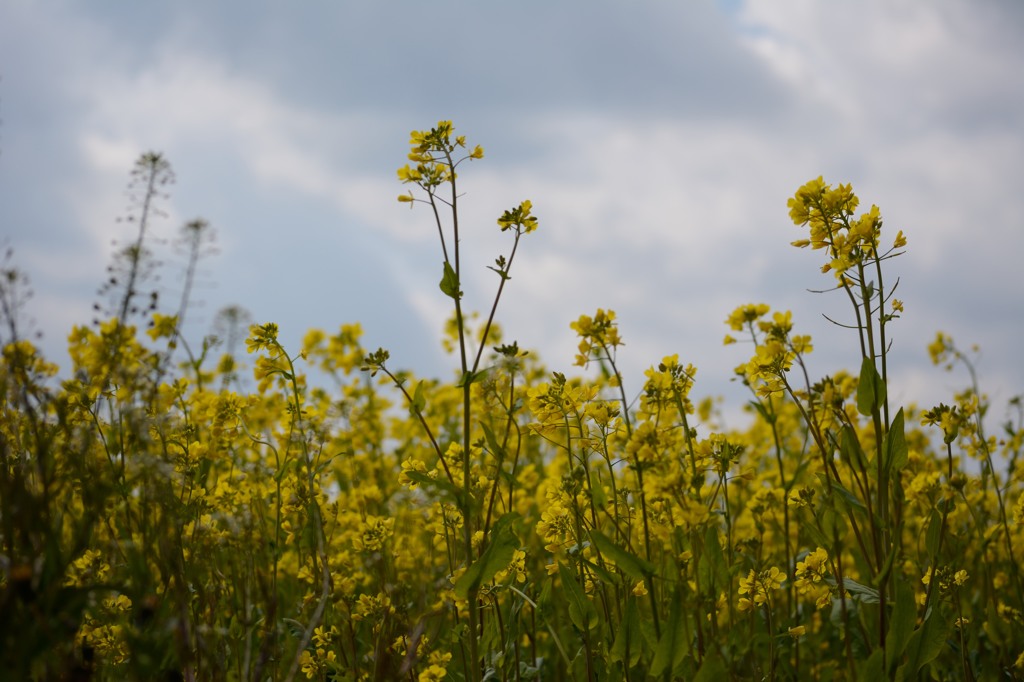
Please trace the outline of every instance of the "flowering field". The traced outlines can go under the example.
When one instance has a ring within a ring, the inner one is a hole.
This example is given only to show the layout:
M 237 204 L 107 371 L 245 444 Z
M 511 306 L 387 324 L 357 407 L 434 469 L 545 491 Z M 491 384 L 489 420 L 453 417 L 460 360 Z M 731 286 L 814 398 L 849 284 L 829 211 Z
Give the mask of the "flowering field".
M 813 341 L 794 327 L 789 313 L 758 303 L 723 312 L 738 376 L 750 390 L 750 426 L 738 431 L 722 427 L 710 401 L 696 396 L 697 369 L 675 355 L 658 360 L 642 377 L 621 377 L 615 356 L 624 341 L 611 310 L 574 320 L 582 376 L 548 370 L 494 322 L 516 258 L 529 258 L 529 233 L 542 227 L 529 200 L 501 213 L 496 226 L 508 236 L 508 251 L 486 266 L 495 272 L 493 308 L 480 314 L 462 308 L 458 174 L 484 155 L 443 121 L 431 130 L 412 132 L 409 161 L 397 174 L 411 190 L 400 197 L 437 228 L 444 264 L 437 294 L 452 303 L 445 340 L 458 381 L 423 380 L 399 369 L 386 350 L 362 348 L 359 324 L 308 332 L 300 349 L 283 347 L 273 322 L 243 327 L 236 311 L 224 314 L 228 332 L 193 343 L 181 335 L 190 284 L 209 226 L 195 220 L 182 231 L 191 254 L 180 306 L 167 312 L 146 289 L 152 261 L 147 227 L 172 171 L 164 157 L 147 153 L 135 166 L 138 239 L 116 255 L 96 324 L 76 327 L 69 335 L 70 367 L 60 372 L 26 339 L 19 324 L 25 279 L 8 265 L 0 282 L 0 401 L 0 677 L 15 680 L 422 680 L 1021 679 L 1024 675 L 1024 481 L 1018 463 L 1024 438 L 1022 405 L 1012 400 L 1016 420 L 993 426 L 971 359 L 941 332 L 928 350 L 937 366 L 959 372 L 966 389 L 922 408 L 889 403 L 887 350 L 903 311 L 889 270 L 908 243 L 902 232 L 887 234 L 877 206 L 861 212 L 851 187 L 812 179 L 789 200 L 790 214 L 834 294 L 823 298 L 861 343 L 848 371 L 819 378 L 808 363 Z M 255 373 L 255 390 L 243 389 L 242 371 Z M 244 357 L 226 339 L 246 336 Z

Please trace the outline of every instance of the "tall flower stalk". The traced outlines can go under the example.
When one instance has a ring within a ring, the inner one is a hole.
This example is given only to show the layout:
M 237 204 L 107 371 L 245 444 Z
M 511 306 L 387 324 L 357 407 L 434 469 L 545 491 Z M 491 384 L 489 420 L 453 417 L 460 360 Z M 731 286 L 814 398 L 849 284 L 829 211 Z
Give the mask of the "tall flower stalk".
M 480 367 L 501 297 L 522 236 L 537 229 L 538 221 L 532 214 L 532 205 L 529 199 L 503 213 L 496 222 L 502 232 L 512 232 L 514 240 L 509 257 L 499 256 L 490 268 L 499 276 L 499 282 L 489 314 L 477 341 L 477 353 L 472 355 L 467 312 L 464 308 L 462 287 L 464 267 L 462 260 L 457 169 L 463 162 L 483 158 L 483 148 L 478 145 L 469 150 L 464 136 L 453 136 L 454 128 L 450 121 L 441 121 L 429 131 L 413 131 L 410 136 L 409 164 L 398 169 L 399 181 L 419 187 L 421 195 L 411 192 L 399 196 L 400 202 L 425 203 L 430 207 L 438 233 L 442 255 L 442 274 L 439 286 L 442 293 L 453 301 L 460 367 L 460 377 L 457 383 L 462 395 L 461 454 L 461 475 L 457 478 L 444 466 L 452 483 L 462 482 L 457 504 L 462 518 L 463 570 L 470 571 L 488 545 L 488 523 L 477 518 L 483 501 L 477 498 L 473 486 L 473 436 L 474 432 L 473 385 L 484 379 L 489 370 Z M 468 587 L 468 674 L 471 681 L 479 679 L 483 669 L 478 643 L 482 634 L 480 588 L 479 581 L 473 580 Z M 395 375 L 389 373 L 406 397 L 413 412 L 420 412 L 426 402 L 421 393 L 410 396 Z M 369 370 L 385 370 L 386 350 L 367 357 L 366 365 Z M 446 456 L 428 432 L 443 463 Z M 482 531 L 479 543 L 474 537 L 478 530 Z

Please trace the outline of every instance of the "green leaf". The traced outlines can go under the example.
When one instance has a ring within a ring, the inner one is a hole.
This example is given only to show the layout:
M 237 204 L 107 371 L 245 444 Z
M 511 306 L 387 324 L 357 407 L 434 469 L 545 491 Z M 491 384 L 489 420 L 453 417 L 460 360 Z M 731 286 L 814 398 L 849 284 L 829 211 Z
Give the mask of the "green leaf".
M 896 602 L 889 624 L 889 630 L 886 636 L 885 654 L 886 662 L 885 669 L 887 678 L 892 676 L 912 634 L 916 623 L 917 609 L 914 597 L 914 591 L 908 582 L 897 580 L 896 585 Z
M 714 654 L 709 654 L 704 660 L 697 674 L 693 679 L 693 682 L 717 682 L 728 678 L 728 672 L 722 659 L 718 656 Z
M 893 566 L 894 561 L 899 549 L 898 545 L 893 544 L 881 569 L 872 579 L 872 586 L 877 587 L 883 584 L 888 578 Z
M 600 480 L 596 475 L 592 473 L 590 479 L 590 488 L 591 496 L 596 507 L 603 510 L 607 507 L 608 499 L 607 493 L 602 482 Z
M 600 581 L 606 584 L 612 585 L 620 583 L 621 581 L 618 577 L 596 563 L 588 559 L 582 558 L 583 563 L 589 570 L 593 572 Z
M 886 455 L 885 466 L 887 470 L 899 472 L 906 464 L 908 460 L 908 448 L 905 437 L 904 411 L 901 407 L 893 419 L 886 437 L 885 450 Z
M 282 618 L 282 622 L 286 624 L 291 634 L 295 638 L 299 638 L 305 633 L 305 625 L 297 620 L 289 618 Z
M 936 510 L 932 510 L 928 526 L 925 537 L 925 547 L 928 557 L 934 561 L 939 547 L 940 535 L 942 528 L 942 519 L 940 514 Z
M 639 616 L 635 598 L 627 598 L 625 614 L 617 632 L 616 639 L 610 652 L 610 662 L 622 662 L 627 669 L 637 665 L 643 652 L 644 640 L 640 633 Z
M 701 552 L 696 565 L 696 584 L 701 594 L 713 593 L 714 578 L 712 565 L 706 553 Z
M 417 384 L 411 401 L 409 407 L 409 415 L 415 417 L 423 413 L 422 412 L 426 403 L 426 399 L 424 393 L 424 381 L 420 380 Z
M 844 462 L 856 464 L 858 468 L 864 466 L 866 459 L 855 430 L 846 424 L 842 429 L 841 443 L 840 448 L 840 456 Z
M 491 266 L 486 266 L 487 268 L 492 270 L 500 276 L 503 281 L 507 281 L 511 279 L 510 275 L 508 275 L 506 271 L 502 269 Z
M 770 425 L 776 423 L 776 418 L 773 414 L 769 413 L 766 407 L 759 401 L 752 400 L 747 403 L 752 406 L 764 420 L 766 424 Z
M 456 388 L 462 388 L 482 380 L 492 368 L 491 366 L 475 371 L 477 372 L 464 372 L 456 384 Z
M 450 499 L 461 506 L 462 495 L 462 491 L 451 483 L 448 479 L 441 476 L 437 478 L 433 478 L 422 472 L 410 469 L 404 472 L 407 477 L 413 481 L 427 488 L 432 488 L 448 495 Z
M 657 677 L 666 672 L 673 673 L 682 662 L 687 651 L 685 632 L 683 625 L 683 619 L 680 594 L 677 590 L 673 597 L 669 618 L 664 624 L 651 666 L 649 677 Z
M 589 532 L 593 544 L 605 558 L 609 560 L 635 580 L 642 580 L 655 573 L 655 568 L 651 563 L 633 554 L 620 546 L 598 530 L 594 529 Z
M 887 678 L 884 674 L 884 658 L 885 652 L 881 649 L 876 649 L 860 668 L 857 679 L 863 682 L 875 682 Z
M 1006 622 L 1003 617 L 999 615 L 998 609 L 993 600 L 990 600 L 986 609 L 986 619 L 983 628 L 984 632 L 995 645 L 1002 646 L 1007 643 L 1007 629 L 1005 626 Z
M 933 609 L 929 615 L 911 637 L 906 648 L 907 656 L 907 662 L 898 670 L 897 678 L 908 679 L 916 679 L 919 671 L 922 667 L 936 658 L 943 648 L 950 631 L 950 625 L 944 621 L 948 620 L 941 615 L 939 609 Z
M 490 534 L 490 541 L 483 553 L 466 571 L 455 583 L 454 590 L 457 596 L 463 599 L 467 598 L 483 584 L 489 582 L 500 571 L 507 568 L 513 557 L 515 551 L 519 545 L 519 541 L 512 529 L 512 523 L 518 518 L 518 514 L 510 513 L 501 517 L 495 524 Z
M 878 372 L 872 359 L 865 357 L 862 363 L 857 391 L 857 408 L 861 415 L 869 416 L 876 412 L 885 401 L 886 395 L 886 389 L 885 384 Z
M 827 537 L 818 529 L 816 524 L 807 524 L 802 526 L 801 530 L 807 532 L 816 545 L 826 548 L 831 548 L 833 544 L 833 538 Z
M 832 481 L 831 487 L 834 493 L 838 494 L 838 500 L 848 506 L 849 508 L 864 512 L 866 511 L 866 505 L 849 490 L 836 481 Z
M 571 571 L 560 561 L 558 568 L 563 590 L 567 593 L 569 605 L 569 613 L 571 621 L 579 631 L 586 632 L 597 623 L 598 617 L 594 607 Z
M 828 543 L 825 546 L 833 549 L 837 540 L 841 540 L 845 537 L 847 530 L 847 526 L 843 517 L 833 509 L 829 507 L 824 507 L 821 513 L 820 522 L 821 528 L 823 532 L 828 539 Z
M 451 298 L 457 300 L 461 298 L 462 294 L 459 288 L 459 282 L 458 277 L 448 261 L 445 261 L 443 265 L 443 275 L 439 285 L 442 292 Z
M 863 603 L 876 604 L 880 602 L 880 596 L 878 591 L 871 587 L 858 582 L 852 579 L 843 577 L 843 585 L 848 592 Z
M 719 540 L 718 529 L 710 525 L 706 531 L 704 542 L 704 551 L 701 558 L 706 559 L 714 585 L 721 589 L 728 585 L 729 579 L 729 569 L 726 563 Z M 712 584 L 707 586 L 712 589 Z M 712 593 L 717 594 L 713 589 Z
M 503 462 L 507 457 L 507 453 L 505 449 L 498 441 L 489 425 L 481 420 L 480 425 L 484 433 L 487 445 L 493 455 L 499 462 Z

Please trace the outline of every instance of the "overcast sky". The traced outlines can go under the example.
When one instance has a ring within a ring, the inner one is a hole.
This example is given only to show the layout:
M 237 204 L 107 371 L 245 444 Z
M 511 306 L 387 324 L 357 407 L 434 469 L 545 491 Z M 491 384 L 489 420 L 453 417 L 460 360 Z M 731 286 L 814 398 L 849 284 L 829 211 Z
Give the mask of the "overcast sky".
M 56 356 L 73 322 L 88 322 L 114 241 L 128 242 L 125 189 L 134 160 L 145 150 L 161 151 L 178 176 L 155 234 L 171 238 L 185 221 L 202 216 L 216 229 L 218 253 L 204 261 L 189 329 L 200 338 L 223 305 L 242 304 L 259 321 L 276 321 L 293 349 L 310 326 L 334 331 L 342 322 L 362 322 L 367 348 L 389 347 L 394 367 L 447 377 L 453 364 L 436 343 L 448 307 L 439 289 L 441 252 L 428 210 L 395 202 L 410 132 L 448 119 L 487 155 L 462 172 L 465 287 L 470 307 L 487 309 L 497 280 L 486 266 L 511 246 L 493 222 L 502 211 L 529 197 L 542 224 L 521 245 L 499 314 L 508 338 L 539 351 L 551 370 L 570 371 L 576 345 L 569 322 L 600 307 L 617 310 L 626 345 L 619 356 L 630 392 L 640 389 L 643 369 L 671 352 L 699 367 L 697 394 L 726 395 L 731 413 L 745 397 L 729 379 L 750 348 L 721 345 L 727 314 L 738 305 L 755 301 L 793 310 L 798 329 L 814 334 L 813 374 L 858 367 L 855 337 L 823 321 L 822 312 L 848 322 L 850 305 L 838 295 L 811 295 L 834 281 L 818 271 L 822 254 L 788 246 L 805 234 L 788 221 L 786 199 L 811 177 L 852 184 L 866 207 L 879 205 L 890 239 L 901 228 L 910 240 L 906 255 L 889 264 L 907 311 L 894 328 L 892 396 L 932 406 L 966 381 L 929 367 L 925 346 L 941 328 L 963 345 L 981 344 L 980 374 L 1002 420 L 1005 400 L 1024 390 L 1024 282 L 1024 5 L 1014 0 L 749 0 L 676 2 L 249 2 L 98 3 L 10 0 L 0 10 L 0 233 L 36 290 L 28 310 L 49 354 Z M 179 260 L 165 248 L 162 288 L 168 310 L 177 297 Z

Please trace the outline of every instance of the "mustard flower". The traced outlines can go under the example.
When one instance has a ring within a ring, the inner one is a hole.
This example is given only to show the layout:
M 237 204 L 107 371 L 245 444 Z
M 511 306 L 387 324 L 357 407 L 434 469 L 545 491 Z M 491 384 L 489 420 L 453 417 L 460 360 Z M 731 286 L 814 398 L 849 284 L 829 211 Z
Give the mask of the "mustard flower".
M 815 489 L 807 486 L 799 486 L 791 492 L 787 501 L 788 506 L 796 508 L 803 508 L 808 507 L 814 509 L 813 499 L 816 493 Z
M 500 218 L 496 221 L 502 232 L 514 228 L 516 232 L 529 233 L 537 229 L 538 223 L 537 218 L 532 215 L 532 202 L 528 200 L 524 200 L 519 206 L 505 211 Z
M 767 570 L 757 571 L 751 569 L 747 577 L 740 580 L 739 592 L 741 596 L 738 604 L 739 609 L 744 611 L 770 604 L 772 592 L 779 589 L 788 576 L 778 567 L 771 567 Z
M 626 445 L 626 452 L 635 463 L 635 465 L 642 467 L 656 463 L 660 460 L 663 447 L 660 433 L 654 421 L 643 421 L 634 429 L 630 438 Z
M 392 604 L 390 597 L 382 592 L 374 596 L 366 594 L 360 595 L 353 610 L 352 619 L 356 621 L 368 620 L 379 625 L 385 616 L 395 613 L 395 608 Z
M 821 581 L 825 576 L 827 569 L 828 553 L 824 548 L 818 547 L 815 551 L 808 554 L 803 561 L 798 561 L 796 569 L 797 579 L 795 584 L 798 588 L 805 587 L 810 583 L 816 583 Z
M 770 307 L 766 304 L 750 304 L 738 307 L 728 316 L 726 322 L 733 331 L 742 331 L 770 311 Z
M 104 599 L 104 607 L 109 610 L 124 613 L 128 612 L 132 606 L 132 600 L 124 594 L 114 596 Z
M 953 346 L 952 339 L 941 331 L 936 333 L 935 339 L 926 347 L 933 365 L 938 365 L 948 362 L 953 351 Z
M 688 415 L 695 411 L 689 399 L 689 395 L 693 386 L 697 369 L 692 365 L 681 365 L 677 353 L 663 358 L 656 368 L 652 367 L 645 370 L 646 381 L 644 387 L 644 403 L 647 409 L 655 411 L 655 407 L 668 404 L 675 405 L 681 405 Z
M 570 328 L 574 330 L 581 339 L 578 347 L 580 352 L 576 357 L 575 365 L 586 366 L 595 355 L 603 352 L 607 353 L 624 344 L 620 336 L 615 321 L 616 315 L 614 311 L 598 309 L 593 317 L 582 315 L 575 321 L 570 324 Z
M 301 671 L 306 675 L 307 679 L 313 679 L 317 677 L 322 673 L 330 669 L 337 660 L 337 655 L 335 651 L 319 647 L 315 649 L 315 653 L 305 649 L 300 656 L 300 661 Z
M 939 405 L 923 413 L 921 419 L 922 425 L 938 425 L 942 429 L 944 436 L 944 442 L 949 445 L 955 441 L 964 422 L 963 416 L 958 410 L 957 406 L 950 406 L 940 403 Z
M 810 226 L 810 238 L 793 241 L 793 245 L 802 248 L 809 246 L 813 249 L 828 249 L 830 259 L 822 268 L 822 272 L 832 271 L 840 281 L 846 281 L 844 274 L 849 269 L 862 263 L 865 258 L 878 257 L 876 253 L 882 222 L 878 206 L 872 206 L 867 212 L 855 217 L 859 201 L 849 184 L 831 187 L 820 176 L 801 187 L 788 202 L 791 220 L 798 226 Z M 899 235 L 894 243 L 894 248 L 900 248 L 906 243 Z
M 447 671 L 443 666 L 432 664 L 421 671 L 418 677 L 418 682 L 440 682 L 447 677 Z
M 314 645 L 319 648 L 326 648 L 339 633 L 338 627 L 332 626 L 328 629 L 323 626 L 319 626 L 314 629 L 313 639 Z
M 353 541 L 353 546 L 356 550 L 369 552 L 378 551 L 383 548 L 386 541 L 392 536 L 395 521 L 394 517 L 383 517 L 367 516 L 360 529 L 359 534 Z
M 499 573 L 499 581 L 511 577 L 517 583 L 521 584 L 526 582 L 527 578 L 525 559 L 526 559 L 526 551 L 516 549 L 507 569 Z
M 147 331 L 147 335 L 154 340 L 161 338 L 170 338 L 177 332 L 178 318 L 176 315 L 169 316 L 158 313 L 154 313 L 151 326 Z
M 247 351 L 251 353 L 277 345 L 278 329 L 277 324 L 271 323 L 266 323 L 262 325 L 252 325 L 250 328 L 250 335 L 246 340 Z

